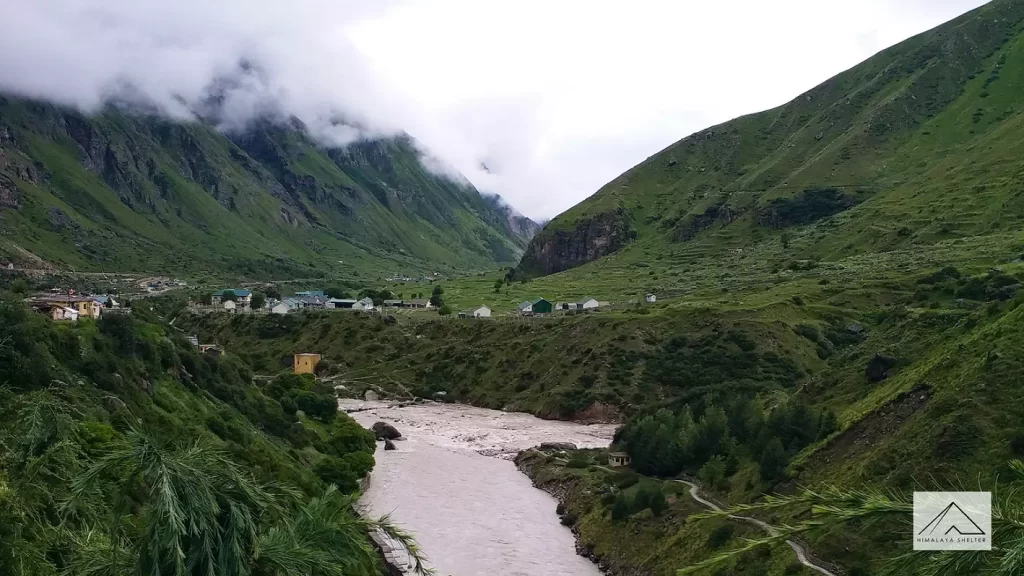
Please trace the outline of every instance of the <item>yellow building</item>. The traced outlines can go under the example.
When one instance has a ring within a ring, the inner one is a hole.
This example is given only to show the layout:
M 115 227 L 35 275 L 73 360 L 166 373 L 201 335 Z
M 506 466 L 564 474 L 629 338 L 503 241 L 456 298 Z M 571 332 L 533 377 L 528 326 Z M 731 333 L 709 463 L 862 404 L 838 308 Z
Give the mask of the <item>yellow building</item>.
M 102 307 L 100 303 L 94 300 L 88 299 L 90 300 L 79 300 L 74 302 L 76 310 L 78 311 L 80 317 L 86 317 L 94 319 L 98 319 L 100 316 L 102 311 Z
M 293 372 L 296 374 L 310 374 L 314 373 L 316 364 L 321 360 L 321 354 L 305 353 L 299 353 L 294 355 L 293 360 Z

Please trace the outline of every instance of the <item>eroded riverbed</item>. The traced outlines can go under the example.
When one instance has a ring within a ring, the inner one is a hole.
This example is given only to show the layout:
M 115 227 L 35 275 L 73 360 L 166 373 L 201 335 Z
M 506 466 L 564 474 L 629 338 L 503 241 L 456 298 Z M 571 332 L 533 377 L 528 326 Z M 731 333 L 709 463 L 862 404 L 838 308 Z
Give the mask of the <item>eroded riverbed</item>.
M 350 415 L 367 428 L 377 421 L 392 423 L 407 439 L 396 443 L 397 451 L 385 451 L 379 444 L 372 479 L 361 503 L 374 515 L 391 514 L 393 520 L 413 533 L 439 575 L 464 576 L 596 576 L 600 572 L 587 560 L 575 554 L 574 538 L 569 529 L 560 525 L 554 511 L 557 503 L 551 496 L 532 487 L 530 481 L 514 467 L 510 459 L 520 450 L 546 442 L 571 442 L 582 447 L 608 446 L 614 433 L 615 425 L 589 425 L 543 420 L 524 414 L 503 412 L 450 404 L 425 404 L 393 409 L 385 403 L 343 401 L 342 408 L 373 407 Z

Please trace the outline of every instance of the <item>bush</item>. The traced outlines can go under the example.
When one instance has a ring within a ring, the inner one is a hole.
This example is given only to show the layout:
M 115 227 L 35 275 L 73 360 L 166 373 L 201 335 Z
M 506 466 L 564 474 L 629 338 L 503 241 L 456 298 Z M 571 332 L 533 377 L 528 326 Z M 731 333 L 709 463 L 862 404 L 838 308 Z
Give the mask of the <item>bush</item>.
M 324 359 L 320 359 L 316 364 L 314 368 L 315 375 L 322 376 L 328 374 L 332 370 L 333 366 L 328 360 Z
M 325 394 L 318 394 L 308 391 L 298 391 L 289 394 L 294 401 L 296 407 L 304 412 L 308 417 L 313 418 L 322 422 L 329 422 L 337 415 L 337 402 L 334 396 Z
M 580 469 L 585 468 L 590 465 L 591 461 L 588 455 L 582 452 L 575 452 L 570 458 L 566 465 L 569 468 Z
M 662 489 L 658 488 L 652 492 L 649 504 L 649 507 L 655 516 L 660 516 L 668 509 L 668 504 Z
M 803 565 L 798 561 L 794 561 L 789 563 L 784 570 L 783 574 L 787 576 L 791 576 L 801 574 L 803 571 Z
M 726 544 L 732 539 L 734 532 L 734 526 L 730 523 L 725 523 L 715 528 L 709 535 L 707 541 L 707 546 L 711 549 L 716 549 L 720 548 Z
M 631 473 L 627 473 L 615 480 L 615 486 L 621 490 L 625 490 L 635 485 L 640 481 L 638 475 Z
M 374 457 L 369 453 L 362 451 L 346 453 L 341 460 L 346 463 L 352 471 L 357 477 L 361 478 L 371 471 L 375 463 Z
M 724 458 L 720 456 L 715 456 L 704 464 L 700 469 L 698 473 L 698 477 L 705 486 L 713 490 L 724 490 L 727 488 L 726 471 L 726 466 Z
M 619 522 L 629 517 L 630 513 L 630 507 L 626 497 L 619 493 L 616 497 L 611 509 L 611 518 L 613 522 Z
M 573 526 L 577 520 L 576 516 L 571 513 L 567 513 L 560 518 L 560 521 L 562 525 L 569 527 Z
M 359 487 L 358 478 L 349 465 L 341 459 L 331 456 L 325 456 L 314 466 L 314 472 L 325 484 L 334 484 L 342 493 L 351 493 L 356 491 Z
M 649 508 L 652 497 L 652 491 L 650 487 L 646 485 L 639 488 L 634 498 L 632 508 L 633 512 L 639 512 Z

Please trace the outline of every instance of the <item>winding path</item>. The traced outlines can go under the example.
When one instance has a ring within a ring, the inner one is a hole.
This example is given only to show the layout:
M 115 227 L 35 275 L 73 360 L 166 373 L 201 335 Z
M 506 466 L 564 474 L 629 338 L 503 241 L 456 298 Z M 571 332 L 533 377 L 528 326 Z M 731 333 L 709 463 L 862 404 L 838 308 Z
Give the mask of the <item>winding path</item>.
M 826 568 L 813 562 L 810 557 L 805 546 L 794 540 L 788 538 L 786 542 L 794 552 L 799 562 L 803 565 L 825 576 L 838 576 Z M 694 500 L 708 508 L 720 512 L 724 510 L 719 505 L 701 496 L 699 486 L 694 483 L 683 480 L 671 480 L 689 486 L 690 490 L 690 495 Z M 756 518 L 729 514 L 728 518 L 748 523 L 758 527 L 773 537 L 778 535 L 778 530 L 769 524 Z

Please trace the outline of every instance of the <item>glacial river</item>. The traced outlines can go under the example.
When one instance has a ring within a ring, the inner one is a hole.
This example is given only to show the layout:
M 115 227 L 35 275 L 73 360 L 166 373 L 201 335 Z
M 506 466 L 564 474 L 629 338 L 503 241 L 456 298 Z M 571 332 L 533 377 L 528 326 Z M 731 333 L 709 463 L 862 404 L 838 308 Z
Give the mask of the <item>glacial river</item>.
M 378 420 L 393 424 L 407 440 L 396 442 L 397 451 L 384 451 L 382 442 L 377 444 L 376 463 L 368 489 L 361 503 L 372 515 L 391 514 L 392 520 L 413 533 L 439 576 L 599 576 L 599 572 L 591 562 L 575 554 L 575 540 L 569 529 L 561 525 L 555 513 L 556 499 L 532 486 L 530 480 L 516 469 L 511 460 L 518 451 L 545 442 L 571 442 L 582 447 L 602 447 L 610 444 L 615 425 L 588 425 L 542 420 L 526 414 L 503 412 L 450 404 L 425 404 L 393 409 L 384 402 L 342 401 L 342 408 L 373 407 L 350 415 L 367 428 Z

